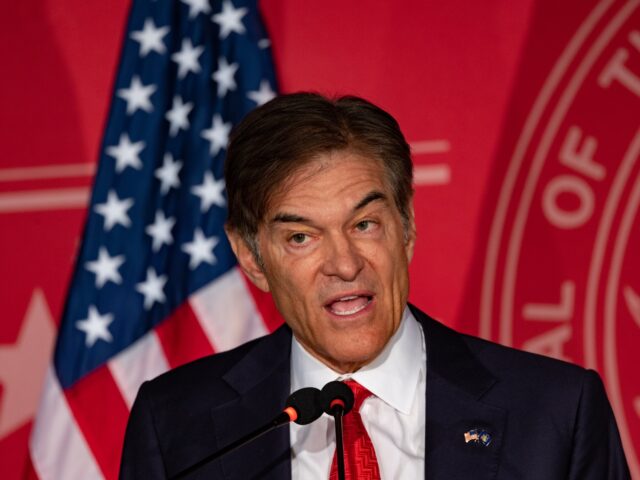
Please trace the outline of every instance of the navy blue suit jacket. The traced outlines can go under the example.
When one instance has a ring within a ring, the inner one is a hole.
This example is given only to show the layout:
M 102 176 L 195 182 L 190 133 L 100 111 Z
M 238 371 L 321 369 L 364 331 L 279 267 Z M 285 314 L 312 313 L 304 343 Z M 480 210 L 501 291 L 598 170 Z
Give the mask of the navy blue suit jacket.
M 596 373 L 577 366 L 508 348 L 453 331 L 412 307 L 414 315 L 425 331 L 428 363 L 427 373 L 425 477 L 429 479 L 545 479 L 630 479 L 615 421 L 601 381 Z M 282 408 L 290 390 L 290 360 L 291 330 L 285 325 L 273 333 L 227 352 L 198 360 L 143 384 L 132 409 L 126 434 L 120 475 L 122 479 L 145 479 L 170 477 L 238 438 L 271 420 Z M 291 479 L 289 428 L 282 427 L 208 465 L 187 478 L 254 479 Z M 465 442 L 463 434 L 474 427 L 491 432 L 492 440 L 488 446 Z

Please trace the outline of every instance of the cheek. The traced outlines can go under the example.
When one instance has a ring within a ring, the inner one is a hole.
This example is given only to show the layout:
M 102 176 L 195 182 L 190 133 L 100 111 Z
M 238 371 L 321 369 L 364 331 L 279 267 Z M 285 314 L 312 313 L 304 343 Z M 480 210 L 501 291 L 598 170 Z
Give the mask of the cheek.
M 385 252 L 388 256 L 384 257 L 385 259 L 384 265 L 379 265 L 379 272 L 385 285 L 385 290 L 389 292 L 393 298 L 401 297 L 406 295 L 408 290 L 408 263 L 404 248 L 398 245 L 396 250 L 392 252 Z
M 303 273 L 300 268 L 292 266 L 288 268 L 284 268 L 271 277 L 269 282 L 274 300 L 285 317 L 286 320 L 291 321 L 297 318 L 305 318 L 303 313 L 306 309 L 306 305 L 309 303 L 313 291 L 311 281 Z
M 403 248 L 396 244 L 391 243 L 389 244 L 378 244 L 373 247 L 369 255 L 370 261 L 379 274 L 385 278 L 391 278 L 395 277 L 405 264 L 405 253 Z

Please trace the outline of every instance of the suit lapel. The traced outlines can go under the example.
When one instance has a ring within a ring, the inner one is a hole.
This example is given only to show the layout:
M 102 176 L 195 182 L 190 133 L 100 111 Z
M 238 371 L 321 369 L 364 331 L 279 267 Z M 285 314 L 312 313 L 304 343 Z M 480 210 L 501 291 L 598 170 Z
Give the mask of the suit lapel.
M 287 327 L 282 327 L 272 335 L 267 337 L 224 376 L 224 380 L 237 392 L 238 396 L 229 402 L 215 407 L 212 411 L 217 443 L 221 448 L 272 420 L 282 409 L 290 390 L 290 356 L 291 334 Z M 221 459 L 222 469 L 227 479 L 291 479 L 289 427 L 283 426 L 274 430 L 228 454 Z
M 426 478 L 464 479 L 469 478 L 490 480 L 496 477 L 499 461 L 499 454 L 506 422 L 506 411 L 482 402 L 483 395 L 496 383 L 496 379 L 473 356 L 459 334 L 430 318 L 419 310 L 412 308 L 414 315 L 424 328 L 427 348 L 426 417 L 426 443 L 425 460 Z M 491 443 L 486 446 L 479 442 L 465 442 L 465 433 L 476 429 L 491 434 Z

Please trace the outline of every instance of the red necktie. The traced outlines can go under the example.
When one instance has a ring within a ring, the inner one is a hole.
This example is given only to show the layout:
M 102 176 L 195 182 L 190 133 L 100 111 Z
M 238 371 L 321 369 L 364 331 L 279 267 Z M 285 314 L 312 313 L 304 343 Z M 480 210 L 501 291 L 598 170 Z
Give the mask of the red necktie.
M 345 458 L 345 480 L 380 480 L 380 474 L 377 459 L 373 445 L 361 419 L 360 409 L 364 400 L 373 394 L 352 379 L 345 382 L 354 392 L 354 406 L 350 413 L 343 417 L 343 442 Z M 329 480 L 338 480 L 337 459 L 335 452 L 334 455 Z

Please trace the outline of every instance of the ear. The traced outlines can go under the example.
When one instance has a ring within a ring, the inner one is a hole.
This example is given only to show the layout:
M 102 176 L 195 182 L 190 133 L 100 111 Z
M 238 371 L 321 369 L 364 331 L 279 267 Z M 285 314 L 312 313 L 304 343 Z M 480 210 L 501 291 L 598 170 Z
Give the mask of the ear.
M 262 291 L 267 292 L 270 290 L 266 277 L 263 270 L 256 260 L 254 255 L 246 241 L 235 230 L 225 226 L 225 231 L 230 242 L 233 251 L 238 261 L 241 268 L 253 284 Z
M 408 229 L 406 233 L 405 246 L 405 250 L 408 261 L 410 263 L 412 259 L 417 235 L 416 230 L 414 209 L 413 205 L 413 201 L 411 201 L 409 211 L 409 220 Z

